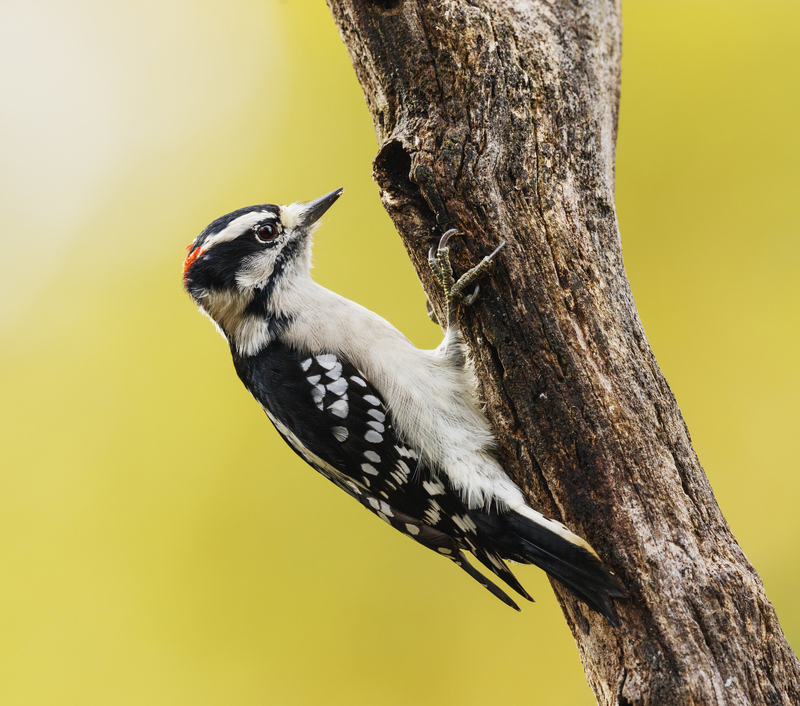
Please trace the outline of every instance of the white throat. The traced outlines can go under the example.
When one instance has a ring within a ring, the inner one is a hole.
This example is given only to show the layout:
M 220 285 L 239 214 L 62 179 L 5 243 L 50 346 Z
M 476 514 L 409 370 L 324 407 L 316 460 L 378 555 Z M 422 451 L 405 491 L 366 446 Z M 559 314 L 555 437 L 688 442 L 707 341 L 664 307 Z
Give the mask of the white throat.
M 307 249 L 287 264 L 285 270 L 273 286 L 264 311 L 246 311 L 265 285 L 240 281 L 236 291 L 206 291 L 200 302 L 201 309 L 215 324 L 220 332 L 241 356 L 252 356 L 267 347 L 281 330 L 281 324 L 291 320 L 307 306 L 308 293 L 317 286 L 311 278 L 309 258 Z

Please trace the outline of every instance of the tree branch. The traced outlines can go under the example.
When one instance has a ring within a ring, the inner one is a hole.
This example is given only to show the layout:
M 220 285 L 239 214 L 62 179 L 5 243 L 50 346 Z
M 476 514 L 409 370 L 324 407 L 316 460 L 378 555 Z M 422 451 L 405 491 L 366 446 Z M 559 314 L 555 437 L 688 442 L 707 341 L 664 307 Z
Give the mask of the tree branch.
M 576 641 L 590 685 L 602 704 L 787 704 L 800 702 L 800 665 L 787 644 L 759 578 L 731 534 L 692 447 L 685 423 L 644 335 L 625 273 L 614 207 L 614 156 L 619 99 L 621 30 L 619 2 L 550 0 L 328 0 L 365 94 L 381 146 L 373 167 L 382 196 L 441 321 L 443 300 L 425 264 L 428 248 L 452 225 L 467 234 L 454 259 L 461 272 L 504 240 L 508 241 L 476 305 L 462 314 L 464 334 L 471 348 L 504 466 L 537 506 L 587 539 L 627 586 L 631 598 L 617 602 L 622 628 L 616 631 L 554 583 L 554 587 Z

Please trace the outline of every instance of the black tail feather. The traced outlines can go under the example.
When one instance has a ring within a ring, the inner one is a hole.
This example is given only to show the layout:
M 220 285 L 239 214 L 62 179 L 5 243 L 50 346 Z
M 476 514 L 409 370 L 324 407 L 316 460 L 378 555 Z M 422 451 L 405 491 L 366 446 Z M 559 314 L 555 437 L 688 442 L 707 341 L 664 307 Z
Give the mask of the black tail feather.
M 471 515 L 491 546 L 503 557 L 521 563 L 534 563 L 567 588 L 575 597 L 606 618 L 611 625 L 618 627 L 617 615 L 609 599 L 627 595 L 618 578 L 605 567 L 595 554 L 584 546 L 514 511 L 500 514 L 471 511 Z M 505 575 L 484 561 L 486 565 L 516 590 L 515 583 L 508 582 Z
M 481 548 L 473 550 L 475 557 L 486 567 L 490 570 L 521 596 L 529 601 L 534 602 L 534 600 L 524 588 L 499 555 L 495 552 Z
M 514 609 L 521 612 L 519 607 L 506 593 L 471 565 L 465 555 L 459 551 L 457 555 L 450 557 L 455 563 L 474 579 L 482 585 L 505 604 Z
M 619 627 L 616 614 L 607 597 L 623 597 L 625 593 L 615 576 L 609 572 L 593 555 L 589 555 L 597 565 L 597 570 L 594 577 L 584 570 L 548 553 L 540 548 L 531 546 L 529 563 L 533 563 L 543 569 L 553 578 L 562 584 L 577 598 L 602 615 L 615 627 Z

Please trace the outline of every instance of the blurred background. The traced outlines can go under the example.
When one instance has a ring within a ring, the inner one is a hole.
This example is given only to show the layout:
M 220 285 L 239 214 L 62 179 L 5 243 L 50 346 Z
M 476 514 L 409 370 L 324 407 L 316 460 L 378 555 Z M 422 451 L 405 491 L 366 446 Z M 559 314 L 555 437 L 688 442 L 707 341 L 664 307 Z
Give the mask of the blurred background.
M 3 215 L 0 302 L 0 699 L 4 704 L 466 704 L 511 703 L 593 704 L 574 645 L 543 573 L 529 566 L 517 572 L 538 602 L 516 615 L 451 565 L 391 530 L 314 473 L 284 446 L 234 374 L 227 346 L 180 288 L 184 248 L 213 218 L 243 205 L 311 199 L 341 185 L 347 189 L 316 238 L 316 278 L 387 317 L 422 347 L 434 347 L 441 336 L 424 314 L 425 299 L 369 177 L 377 140 L 345 50 L 324 2 L 145 0 L 134 2 L 6 0 L 0 6 L 0 199 Z M 800 89 L 800 6 L 793 1 L 625 1 L 622 102 L 616 192 L 626 265 L 646 331 L 677 398 L 726 519 L 762 578 L 791 644 L 800 645 L 798 464 L 800 303 Z

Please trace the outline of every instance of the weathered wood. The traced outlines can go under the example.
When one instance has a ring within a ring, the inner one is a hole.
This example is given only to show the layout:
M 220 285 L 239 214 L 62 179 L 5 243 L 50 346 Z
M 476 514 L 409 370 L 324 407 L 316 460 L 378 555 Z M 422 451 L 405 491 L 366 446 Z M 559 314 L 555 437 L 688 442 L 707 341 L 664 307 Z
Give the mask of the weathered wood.
M 644 335 L 624 270 L 614 204 L 614 157 L 619 98 L 621 31 L 619 2 L 599 0 L 328 0 L 369 104 L 381 147 L 373 167 L 383 202 L 396 225 L 435 308 L 443 304 L 424 259 L 441 230 L 453 226 L 468 234 L 456 250 L 456 268 L 466 269 L 503 239 L 509 241 L 474 307 L 462 317 L 505 467 L 538 506 L 585 537 L 621 578 L 632 595 L 616 603 L 623 627 L 616 631 L 555 584 L 555 589 L 575 638 L 589 682 L 601 704 L 800 704 L 800 665 L 787 644 L 759 578 L 731 534 L 692 447 L 685 423 Z

